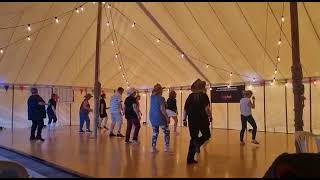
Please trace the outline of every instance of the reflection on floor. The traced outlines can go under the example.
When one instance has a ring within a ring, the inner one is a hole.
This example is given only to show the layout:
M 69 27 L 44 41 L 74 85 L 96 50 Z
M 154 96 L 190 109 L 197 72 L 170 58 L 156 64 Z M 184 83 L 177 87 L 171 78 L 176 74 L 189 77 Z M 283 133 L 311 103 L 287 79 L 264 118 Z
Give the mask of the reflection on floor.
M 43 134 L 46 139 L 45 143 L 37 142 L 30 143 L 29 139 L 29 129 L 15 129 L 12 135 L 11 130 L 0 131 L 0 145 L 6 146 L 40 158 L 47 161 L 83 174 L 94 177 L 262 177 L 275 158 L 280 154 L 284 152 L 294 153 L 294 136 L 280 133 L 258 133 L 257 138 L 261 143 L 259 146 L 250 144 L 251 135 L 247 133 L 246 140 L 248 143 L 242 148 L 239 144 L 239 131 L 213 129 L 211 141 L 202 149 L 198 157 L 199 164 L 195 165 L 186 165 L 186 158 L 189 142 L 189 137 L 188 128 L 182 127 L 178 130 L 182 133 L 177 137 L 172 134 L 170 145 L 173 152 L 169 153 L 163 152 L 163 141 L 162 132 L 160 132 L 158 143 L 158 149 L 161 151 L 155 155 L 150 153 L 151 141 L 151 128 L 144 126 L 141 129 L 139 137 L 141 142 L 141 145 L 128 145 L 124 143 L 124 139 L 115 137 L 111 139 L 106 131 L 100 131 L 97 140 L 90 138 L 90 134 L 85 133 L 81 134 L 78 133 L 78 126 L 66 127 L 60 127 L 54 132 L 48 132 L 48 128 L 44 130 Z

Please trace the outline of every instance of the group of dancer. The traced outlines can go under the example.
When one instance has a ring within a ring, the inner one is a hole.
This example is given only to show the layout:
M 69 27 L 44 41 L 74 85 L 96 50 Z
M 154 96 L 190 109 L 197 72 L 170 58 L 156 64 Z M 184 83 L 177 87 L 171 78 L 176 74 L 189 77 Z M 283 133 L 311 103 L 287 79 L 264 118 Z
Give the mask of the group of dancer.
M 124 92 L 123 88 L 119 87 L 110 99 L 110 107 L 108 107 L 105 101 L 106 95 L 102 92 L 100 102 L 100 120 L 97 125 L 101 129 L 106 129 L 110 131 L 109 137 L 125 137 L 125 144 L 139 144 L 138 138 L 141 125 L 140 123 L 142 115 L 139 104 L 140 96 L 137 89 L 131 87 L 127 92 L 127 96 L 124 102 L 122 102 L 122 96 Z M 183 119 L 183 124 L 189 128 L 190 137 L 190 141 L 187 159 L 188 164 L 198 163 L 195 159 L 195 154 L 200 152 L 200 147 L 204 145 L 211 138 L 211 134 L 209 126 L 212 121 L 212 115 L 210 101 L 207 93 L 206 82 L 198 79 L 191 85 L 191 93 L 187 98 L 184 106 Z M 169 129 L 170 119 L 174 119 L 174 131 L 175 135 L 179 134 L 177 131 L 178 116 L 176 97 L 176 92 L 172 89 L 167 100 L 162 96 L 164 87 L 157 83 L 153 88 L 150 100 L 149 118 L 152 126 L 152 145 L 151 152 L 154 153 L 158 152 L 157 147 L 157 141 L 159 133 L 159 129 L 162 129 L 164 136 L 164 152 L 170 152 L 170 131 Z M 32 124 L 30 140 L 44 140 L 41 136 L 41 131 L 44 124 L 43 120 L 46 116 L 47 112 L 49 118 L 48 128 L 54 128 L 57 120 L 56 113 L 56 103 L 57 95 L 53 93 L 52 97 L 47 104 L 44 101 L 39 95 L 36 88 L 31 89 L 32 94 L 28 100 L 28 108 L 29 120 L 32 120 Z M 255 98 L 252 91 L 244 91 L 244 97 L 240 100 L 241 121 L 242 127 L 240 133 L 240 144 L 245 146 L 244 137 L 244 133 L 247 129 L 247 121 L 253 126 L 252 135 L 252 143 L 259 144 L 256 138 L 257 127 L 254 119 L 252 116 L 251 109 L 255 108 Z M 80 106 L 79 114 L 80 120 L 80 128 L 79 132 L 85 132 L 83 128 L 84 122 L 86 125 L 86 132 L 91 132 L 90 127 L 90 122 L 89 113 L 93 111 L 90 105 L 89 101 L 93 96 L 90 94 L 86 94 L 83 101 Z M 125 136 L 121 134 L 123 115 L 127 121 L 127 127 Z M 107 110 L 109 108 L 112 120 L 110 129 L 108 129 L 107 124 L 108 117 Z M 130 137 L 133 126 L 135 127 L 131 142 Z M 115 134 L 114 131 L 116 125 L 118 127 Z M 47 111 L 45 109 L 45 104 L 48 105 Z M 35 136 L 36 129 L 38 129 L 37 136 Z M 199 138 L 199 132 L 201 132 L 201 136 Z M 52 119 L 54 124 L 50 125 L 52 121 Z

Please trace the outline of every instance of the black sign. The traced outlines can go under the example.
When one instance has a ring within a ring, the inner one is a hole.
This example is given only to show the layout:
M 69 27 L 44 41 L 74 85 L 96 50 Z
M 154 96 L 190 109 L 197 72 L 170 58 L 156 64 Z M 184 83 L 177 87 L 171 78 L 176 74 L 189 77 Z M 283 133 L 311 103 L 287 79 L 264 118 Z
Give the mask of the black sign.
M 243 94 L 242 94 L 245 89 L 245 85 L 242 85 L 238 86 L 227 86 L 213 87 L 211 91 L 211 102 L 214 103 L 239 103 L 241 98 Z

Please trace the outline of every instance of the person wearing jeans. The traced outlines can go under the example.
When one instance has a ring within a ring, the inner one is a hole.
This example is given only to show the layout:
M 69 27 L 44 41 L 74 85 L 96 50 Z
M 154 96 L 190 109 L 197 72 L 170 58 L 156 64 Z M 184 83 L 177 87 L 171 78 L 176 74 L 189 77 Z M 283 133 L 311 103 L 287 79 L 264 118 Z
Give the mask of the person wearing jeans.
M 80 119 L 80 128 L 79 132 L 84 132 L 83 130 L 83 126 L 85 122 L 86 124 L 86 130 L 87 132 L 91 132 L 90 127 L 90 122 L 89 113 L 93 111 L 90 107 L 89 101 L 93 96 L 90 94 L 86 94 L 85 98 L 82 103 L 80 107 L 79 115 Z
M 44 141 L 44 140 L 41 135 L 43 127 L 44 127 L 44 120 L 42 119 L 46 118 L 46 112 L 45 107 L 46 103 L 38 93 L 38 89 L 36 88 L 31 88 L 31 92 L 32 94 L 28 99 L 27 103 L 28 107 L 28 120 L 31 120 L 32 122 L 31 132 L 30 139 L 31 141 L 36 140 Z M 37 129 L 37 134 L 35 137 L 35 133 Z
M 111 122 L 110 132 L 109 136 L 112 137 L 116 136 L 118 137 L 125 137 L 125 136 L 121 134 L 122 120 L 123 109 L 122 106 L 122 95 L 124 91 L 125 90 L 121 87 L 120 86 L 112 97 L 111 96 L 110 103 L 110 109 L 112 124 Z M 118 124 L 118 130 L 117 135 L 114 134 L 113 131 L 116 124 Z
M 211 136 L 209 127 L 210 123 L 210 120 L 212 120 L 212 116 L 210 106 L 210 101 L 208 96 L 206 93 L 206 82 L 199 79 L 192 84 L 191 89 L 192 93 L 188 97 L 185 103 L 184 110 L 184 116 L 183 120 L 186 124 L 186 118 L 188 118 L 188 124 L 190 136 L 190 142 L 189 149 L 187 157 L 187 164 L 193 164 L 198 162 L 194 159 L 196 152 L 200 154 L 200 148 L 205 142 L 209 140 Z M 203 135 L 199 138 L 199 132 Z
M 153 89 L 150 101 L 150 107 L 149 116 L 153 131 L 152 136 L 152 147 L 151 152 L 153 153 L 157 152 L 156 145 L 160 127 L 163 131 L 164 135 L 164 142 L 165 146 L 164 151 L 167 152 L 169 151 L 170 137 L 170 131 L 168 126 L 169 120 L 169 118 L 166 112 L 165 101 L 164 97 L 162 97 L 163 89 L 160 84 L 156 84 Z
M 140 120 L 141 118 L 138 107 L 137 100 L 136 101 L 137 90 L 133 88 L 130 88 L 128 91 L 128 96 L 125 100 L 124 105 L 125 103 L 125 117 L 127 120 L 127 128 L 126 132 L 125 143 L 130 144 L 128 143 L 139 144 L 138 139 L 138 135 L 140 128 Z M 130 141 L 130 137 L 132 126 L 134 123 L 135 128 L 132 142 Z
M 241 122 L 242 126 L 240 133 L 240 143 L 241 145 L 245 145 L 245 142 L 243 141 L 244 135 L 244 133 L 247 128 L 247 121 L 253 127 L 252 134 L 252 141 L 250 141 L 254 144 L 259 144 L 259 143 L 256 139 L 257 126 L 250 110 L 255 108 L 255 97 L 253 96 L 253 92 L 249 90 L 248 91 L 244 91 L 244 96 L 240 101 L 240 102 Z M 252 97 L 252 103 L 250 99 L 250 98 Z

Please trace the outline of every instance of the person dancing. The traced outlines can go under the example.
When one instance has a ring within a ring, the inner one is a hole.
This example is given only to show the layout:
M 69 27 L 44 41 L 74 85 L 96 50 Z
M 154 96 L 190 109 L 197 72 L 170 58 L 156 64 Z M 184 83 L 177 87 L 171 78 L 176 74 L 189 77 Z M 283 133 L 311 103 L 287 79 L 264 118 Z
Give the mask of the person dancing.
M 192 93 L 188 97 L 185 103 L 184 110 L 184 116 L 183 121 L 186 122 L 186 118 L 188 118 L 189 132 L 191 137 L 190 142 L 189 149 L 187 157 L 187 164 L 191 164 L 198 163 L 194 158 L 195 154 L 200 152 L 200 148 L 205 142 L 211 138 L 210 129 L 209 130 L 210 121 L 212 120 L 212 116 L 210 106 L 210 101 L 208 96 L 206 93 L 206 82 L 198 79 L 192 84 L 191 89 Z M 200 131 L 203 136 L 198 137 Z
M 116 136 L 119 137 L 125 137 L 125 136 L 121 134 L 122 121 L 124 120 L 122 118 L 123 114 L 122 99 L 122 95 L 124 91 L 125 90 L 121 87 L 120 86 L 112 97 L 111 96 L 110 103 L 110 110 L 112 122 L 110 129 L 110 133 L 109 136 L 112 137 Z M 113 131 L 116 124 L 118 124 L 118 130 L 117 134 L 114 134 Z
M 100 122 L 98 124 L 98 128 L 103 128 L 107 130 L 108 130 L 107 125 L 106 127 L 107 123 L 108 117 L 106 110 L 110 108 L 107 108 L 106 105 L 106 101 L 105 103 L 106 94 L 104 93 L 101 94 L 100 103 L 100 109 L 99 107 L 100 113 Z
M 173 89 L 169 94 L 169 98 L 167 100 L 167 105 L 166 110 L 168 117 L 173 119 L 174 121 L 174 132 L 177 136 L 178 135 L 177 128 L 178 121 L 177 114 L 178 116 L 177 107 L 176 97 L 177 95 L 176 93 Z
M 127 93 L 128 95 L 128 97 L 126 98 L 124 103 L 125 107 L 125 117 L 127 120 L 127 127 L 125 141 L 126 144 L 131 144 L 129 143 L 135 144 L 139 144 L 138 137 L 139 132 L 141 125 L 140 126 L 140 121 L 141 117 L 138 108 L 137 101 L 135 96 L 137 95 L 137 90 L 133 88 L 130 88 Z M 132 127 L 133 124 L 135 127 L 133 138 L 133 140 L 131 143 L 130 138 Z
M 255 97 L 253 96 L 253 92 L 249 90 L 243 92 L 244 96 L 240 101 L 241 122 L 242 127 L 240 133 L 240 145 L 245 145 L 245 142 L 243 141 L 244 135 L 244 133 L 247 128 L 247 121 L 253 127 L 252 134 L 252 141 L 250 141 L 254 144 L 259 144 L 258 140 L 257 142 L 256 140 L 256 136 L 257 128 L 256 123 L 252 115 L 252 109 L 256 108 L 255 107 Z M 250 99 L 252 96 L 252 102 L 251 99 Z
M 162 96 L 163 90 L 162 86 L 160 84 L 156 84 L 153 89 L 150 101 L 150 107 L 149 116 L 153 131 L 152 136 L 152 147 L 151 152 L 154 153 L 159 151 L 156 148 L 157 140 L 159 132 L 159 128 L 163 129 L 164 137 L 164 142 L 165 146 L 164 150 L 165 152 L 169 152 L 170 137 L 170 131 L 168 125 L 169 121 L 169 117 L 167 115 L 165 106 L 166 106 L 165 100 Z
M 82 103 L 81 104 L 79 112 L 80 122 L 80 128 L 79 132 L 84 132 L 83 129 L 84 121 L 86 124 L 86 132 L 91 132 L 90 127 L 90 122 L 89 113 L 93 111 L 94 110 L 90 108 L 89 100 L 93 97 L 91 94 L 86 94 Z
M 51 96 L 51 98 L 48 103 L 47 112 L 49 120 L 48 123 L 48 127 L 49 131 L 51 129 L 55 129 L 55 126 L 57 121 L 56 110 L 56 106 L 58 97 L 57 95 L 53 93 Z M 52 122 L 53 120 L 53 124 Z

